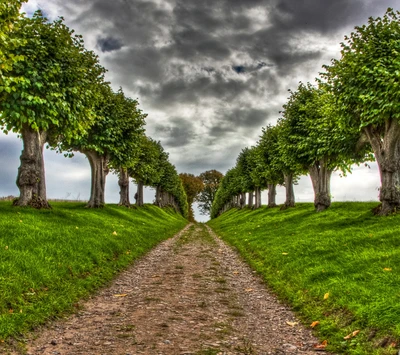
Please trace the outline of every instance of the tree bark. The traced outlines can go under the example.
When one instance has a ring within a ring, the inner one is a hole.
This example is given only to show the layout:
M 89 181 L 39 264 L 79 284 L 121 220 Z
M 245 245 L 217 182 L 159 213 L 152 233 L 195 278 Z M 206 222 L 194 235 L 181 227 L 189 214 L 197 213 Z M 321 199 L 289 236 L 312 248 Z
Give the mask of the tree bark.
M 386 120 L 384 128 L 378 129 L 371 125 L 364 128 L 364 132 L 365 132 L 371 145 L 379 168 L 381 181 L 380 196 L 381 206 L 375 210 L 375 213 L 381 215 L 387 215 L 397 210 L 400 205 L 400 183 L 399 179 L 400 169 L 400 126 L 396 119 L 390 119 L 392 118 Z
M 284 204 L 284 208 L 294 207 L 295 205 L 295 200 L 293 184 L 293 174 L 291 173 L 287 173 L 289 174 L 284 174 L 284 181 L 286 192 L 286 200 Z
M 144 186 L 142 181 L 140 180 L 138 180 L 137 183 L 137 191 L 136 205 L 140 207 L 144 205 L 144 195 L 143 188 Z
M 251 190 L 248 194 L 248 206 L 249 208 L 253 208 L 254 204 L 254 192 L 252 191 Z
M 101 155 L 95 151 L 87 150 L 80 151 L 87 156 L 91 167 L 91 193 L 90 198 L 86 206 L 88 208 L 100 208 L 104 206 L 105 202 L 105 189 L 106 177 L 109 171 L 108 164 L 109 158 L 107 154 Z
M 119 177 L 118 183 L 120 187 L 120 197 L 119 206 L 123 206 L 130 207 L 129 190 L 129 177 L 128 172 L 126 168 L 120 168 Z
M 16 183 L 20 191 L 20 197 L 14 203 L 14 205 L 21 206 L 31 206 L 37 208 L 51 208 L 47 201 L 46 192 L 45 175 L 45 171 L 43 155 L 43 150 L 47 137 L 47 132 L 44 131 L 40 132 L 33 130 L 28 124 L 24 124 L 21 130 L 21 134 L 23 142 L 23 149 L 20 158 L 21 163 L 18 172 Z
M 261 207 L 261 187 L 256 187 L 255 190 L 255 204 L 254 208 L 257 209 Z
M 268 184 L 268 207 L 273 208 L 271 207 L 276 207 L 276 185 L 274 184 Z
M 317 212 L 323 211 L 328 208 L 331 204 L 330 183 L 332 172 L 333 171 L 327 168 L 327 163 L 325 159 L 320 159 L 322 160 L 316 162 L 309 168 L 309 172 L 313 187 L 314 191 L 314 205 Z
M 240 196 L 240 208 L 244 208 L 246 205 L 246 193 L 241 193 Z
M 154 204 L 159 207 L 161 207 L 161 197 L 162 193 L 161 188 L 160 186 L 156 186 L 155 200 Z

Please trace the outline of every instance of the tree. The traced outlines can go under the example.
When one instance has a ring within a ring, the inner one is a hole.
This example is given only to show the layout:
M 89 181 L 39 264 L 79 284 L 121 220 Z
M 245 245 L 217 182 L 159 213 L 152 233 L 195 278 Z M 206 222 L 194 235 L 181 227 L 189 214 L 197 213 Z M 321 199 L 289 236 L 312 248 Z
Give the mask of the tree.
M 280 118 L 276 126 L 277 134 L 277 154 L 273 158 L 272 163 L 275 169 L 283 174 L 284 185 L 286 192 L 286 199 L 282 208 L 295 207 L 295 198 L 293 186 L 298 176 L 305 172 L 303 168 L 295 160 L 289 147 L 289 142 L 288 138 L 290 133 L 290 126 L 287 120 Z
M 8 77 L 3 76 L 3 72 L 6 72 L 12 69 L 14 63 L 23 60 L 23 56 L 19 55 L 15 56 L 13 53 L 19 46 L 23 44 L 24 40 L 10 35 L 20 24 L 18 20 L 21 16 L 19 12 L 22 4 L 28 0 L 3 0 L 0 4 L 0 75 L 5 86 L 10 84 L 7 81 Z
M 396 210 L 400 205 L 400 87 L 399 82 L 400 62 L 399 58 L 400 48 L 400 12 L 389 9 L 382 18 L 370 18 L 367 25 L 356 27 L 349 37 L 345 36 L 345 43 L 341 43 L 341 60 L 332 60 L 331 66 L 325 66 L 326 71 L 323 75 L 331 86 L 338 106 L 342 114 L 342 124 L 358 128 L 367 137 L 375 156 L 379 168 L 381 181 L 380 195 L 381 207 L 377 212 L 382 215 L 386 215 Z
M 292 93 L 284 107 L 283 115 L 285 123 L 285 154 L 289 154 L 292 160 L 310 174 L 314 191 L 314 204 L 317 211 L 323 211 L 331 205 L 330 182 L 332 172 L 339 169 L 345 174 L 351 171 L 351 165 L 365 159 L 364 149 L 356 153 L 356 146 L 360 136 L 359 131 L 348 127 L 338 125 L 338 117 L 332 93 L 322 84 L 318 87 L 314 87 L 310 83 L 306 84 L 300 83 L 297 90 Z
M 163 154 L 165 153 L 160 143 L 144 135 L 142 135 L 140 139 L 140 145 L 138 161 L 134 166 L 128 169 L 128 173 L 135 181 L 137 185 L 136 200 L 136 206 L 143 206 L 144 203 L 143 198 L 143 186 L 156 186 L 160 181 L 162 173 L 159 163 Z
M 216 192 L 223 177 L 222 173 L 216 170 L 209 170 L 200 174 L 199 177 L 203 182 L 204 188 L 197 199 L 197 201 L 199 204 L 200 213 L 204 215 L 210 214 L 212 205 Z
M 143 134 L 146 114 L 143 114 L 138 108 L 138 101 L 126 97 L 121 87 L 115 94 L 111 89 L 107 83 L 98 86 L 98 89 L 101 94 L 101 100 L 98 100 L 94 108 L 96 115 L 96 121 L 90 128 L 85 136 L 76 141 L 72 142 L 70 148 L 85 154 L 89 161 L 92 175 L 91 182 L 91 192 L 87 207 L 92 208 L 98 208 L 104 206 L 105 200 L 105 188 L 106 176 L 111 168 L 120 172 L 120 183 L 127 175 L 127 169 L 135 164 L 138 160 L 140 147 L 140 138 Z
M 276 186 L 284 183 L 283 175 L 277 157 L 279 157 L 278 132 L 279 128 L 280 127 L 269 125 L 262 129 L 262 134 L 256 146 L 257 162 L 258 166 L 257 169 L 261 177 L 265 178 L 266 180 L 268 191 L 268 207 L 276 207 Z
M 46 196 L 45 173 L 43 157 L 43 149 L 45 142 L 50 140 L 52 146 L 57 146 L 60 141 L 68 142 L 83 135 L 93 119 L 92 105 L 97 100 L 94 85 L 103 80 L 104 68 L 99 65 L 97 56 L 92 52 L 85 50 L 81 36 L 72 36 L 73 32 L 64 25 L 62 19 L 49 23 L 39 11 L 30 19 L 22 17 L 9 33 L 9 42 L 20 44 L 7 48 L 7 58 L 20 58 L 1 72 L 0 88 L 0 125 L 5 133 L 11 130 L 20 134 L 23 142 L 23 149 L 17 179 L 17 185 L 21 194 L 16 204 L 22 206 L 49 207 Z
M 187 197 L 188 209 L 188 219 L 193 222 L 195 221 L 194 216 L 193 208 L 192 206 L 195 200 L 199 194 L 203 191 L 204 185 L 202 180 L 198 177 L 192 174 L 186 173 L 180 173 L 178 178 L 180 178 Z

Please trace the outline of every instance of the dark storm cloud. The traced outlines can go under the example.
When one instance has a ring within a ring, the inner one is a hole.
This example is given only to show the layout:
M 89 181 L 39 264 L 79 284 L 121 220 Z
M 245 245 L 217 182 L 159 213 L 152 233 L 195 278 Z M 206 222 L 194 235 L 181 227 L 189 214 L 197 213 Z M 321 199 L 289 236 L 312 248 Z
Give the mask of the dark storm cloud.
M 250 108 L 244 107 L 242 108 L 236 108 L 232 110 L 227 110 L 221 109 L 217 118 L 214 125 L 212 125 L 209 131 L 209 135 L 212 137 L 217 137 L 224 136 L 228 133 L 235 132 L 240 129 L 250 130 L 259 129 L 261 132 L 261 127 L 265 126 L 269 117 L 271 116 L 271 111 L 264 109 Z
M 98 48 L 103 52 L 110 52 L 118 50 L 122 48 L 123 44 L 117 39 L 109 36 L 107 37 L 101 37 L 97 39 L 97 48 Z
M 170 118 L 167 123 L 162 125 L 160 124 L 155 125 L 155 131 L 159 136 L 164 147 L 168 149 L 168 147 L 182 147 L 182 148 L 191 143 L 196 136 L 193 123 L 184 118 L 176 117 L 174 118 Z

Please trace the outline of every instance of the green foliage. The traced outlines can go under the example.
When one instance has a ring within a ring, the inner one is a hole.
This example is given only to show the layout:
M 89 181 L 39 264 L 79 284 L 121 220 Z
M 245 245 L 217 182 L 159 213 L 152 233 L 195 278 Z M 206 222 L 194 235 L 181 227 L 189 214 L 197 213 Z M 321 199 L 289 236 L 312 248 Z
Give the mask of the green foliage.
M 46 131 L 51 130 L 56 142 L 60 135 L 65 142 L 80 137 L 91 123 L 93 117 L 92 106 L 96 99 L 95 85 L 103 79 L 104 68 L 99 65 L 97 56 L 92 52 L 85 50 L 81 36 L 73 36 L 73 32 L 65 26 L 62 19 L 50 23 L 38 12 L 31 18 L 21 17 L 9 35 L 10 41 L 18 42 L 18 45 L 7 48 L 6 57 L 13 60 L 13 65 L 4 67 L 0 83 L 0 110 L 2 114 L 0 120 L 0 125 L 6 133 L 11 130 L 19 132 L 23 125 L 28 125 L 35 130 Z
M 339 125 L 339 116 L 335 106 L 333 94 L 323 85 L 315 87 L 309 83 L 305 84 L 300 83 L 296 91 L 292 92 L 287 102 L 284 106 L 282 125 L 283 133 L 280 139 L 281 143 L 281 156 L 293 165 L 298 165 L 305 171 L 316 162 L 323 161 L 327 168 L 331 170 L 340 169 L 344 174 L 351 171 L 351 165 L 366 160 L 365 151 L 356 153 L 356 145 L 360 137 L 359 131 L 350 126 Z
M 192 174 L 186 173 L 180 173 L 179 177 L 181 181 L 187 197 L 188 209 L 188 215 L 189 221 L 194 221 L 194 214 L 193 210 L 192 205 L 196 198 L 202 191 L 204 187 L 203 181 L 198 177 Z
M 9 202 L 0 202 L 0 282 L 0 339 L 4 339 L 12 335 L 16 336 L 43 323 L 47 320 L 72 310 L 77 300 L 88 295 L 114 277 L 117 273 L 149 250 L 156 244 L 178 232 L 187 222 L 178 214 L 171 210 L 162 210 L 155 206 L 147 205 L 140 209 L 121 209 L 114 205 L 108 205 L 102 209 L 83 209 L 83 203 L 52 203 L 53 210 L 35 210 L 11 207 Z
M 204 215 L 211 214 L 212 204 L 215 198 L 216 193 L 221 182 L 223 178 L 223 174 L 217 170 L 213 169 L 214 170 L 209 170 L 204 172 L 199 175 L 199 178 L 203 181 L 204 187 L 202 191 L 196 200 L 198 202 L 200 213 Z
M 94 107 L 96 118 L 94 123 L 87 132 L 85 136 L 72 142 L 70 146 L 75 150 L 84 151 L 94 151 L 101 155 L 105 155 L 109 156 L 110 162 L 110 166 L 115 169 L 122 167 L 127 168 L 136 164 L 139 158 L 141 146 L 141 140 L 144 132 L 145 118 L 147 115 L 142 113 L 138 108 L 138 102 L 126 96 L 121 88 L 115 94 L 107 83 L 102 83 L 98 88 L 100 98 Z
M 331 66 L 325 66 L 326 71 L 323 75 L 333 88 L 335 97 L 345 119 L 345 124 L 361 128 L 369 125 L 382 126 L 387 119 L 400 119 L 400 85 L 399 81 L 400 65 L 400 12 L 389 9 L 382 18 L 370 18 L 367 25 L 356 27 L 350 36 L 345 36 L 345 42 L 341 44 L 341 60 L 333 60 Z
M 240 181 L 240 177 L 236 167 L 227 171 L 226 175 L 223 178 L 220 183 L 219 187 L 216 192 L 212 203 L 211 210 L 210 214 L 211 218 L 216 218 L 226 203 L 229 203 L 233 196 L 238 195 L 241 191 Z
M 299 203 L 296 208 L 282 211 L 275 209 L 262 208 L 254 211 L 233 209 L 208 223 L 222 238 L 236 248 L 254 269 L 258 271 L 282 300 L 290 303 L 307 326 L 316 321 L 321 322 L 315 329 L 321 340 L 328 339 L 328 350 L 338 353 L 353 354 L 397 354 L 398 350 L 389 347 L 392 342 L 399 344 L 400 336 L 400 308 L 398 286 L 400 282 L 400 241 L 398 237 L 400 230 L 399 223 L 400 215 L 393 215 L 384 219 L 374 217 L 371 210 L 377 203 L 362 203 L 342 202 L 333 204 L 329 210 L 315 214 L 312 204 Z M 359 334 L 351 340 L 342 339 L 355 330 L 360 330 Z M 376 345 L 385 343 L 385 349 Z M 325 293 L 329 293 L 329 298 L 324 300 Z
M 262 134 L 258 142 L 255 151 L 256 156 L 257 154 L 257 168 L 256 168 L 259 173 L 261 178 L 265 178 L 267 182 L 276 185 L 283 184 L 283 174 L 280 168 L 278 158 L 280 153 L 279 152 L 278 137 L 279 139 L 279 127 L 277 126 L 268 125 L 262 129 Z
M 156 186 L 160 181 L 162 173 L 162 170 L 159 163 L 164 159 L 168 159 L 168 154 L 164 152 L 164 150 L 160 143 L 155 141 L 149 137 L 142 135 L 139 138 L 138 161 L 131 167 L 128 170 L 129 175 L 137 181 L 135 182 L 142 181 L 144 185 L 149 186 Z

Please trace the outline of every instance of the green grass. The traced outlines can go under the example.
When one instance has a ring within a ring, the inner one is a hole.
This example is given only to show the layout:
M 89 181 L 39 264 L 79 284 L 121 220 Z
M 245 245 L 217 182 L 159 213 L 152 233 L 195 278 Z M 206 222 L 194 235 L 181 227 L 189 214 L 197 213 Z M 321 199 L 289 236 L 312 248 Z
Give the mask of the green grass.
M 111 279 L 120 271 L 161 241 L 170 237 L 186 225 L 187 221 L 172 210 L 162 210 L 154 206 L 147 205 L 139 209 L 129 209 L 108 204 L 104 209 L 85 209 L 83 203 L 52 203 L 53 209 L 40 211 L 27 208 L 12 207 L 10 202 L 0 201 L 0 341 L 12 336 L 17 336 L 43 323 L 50 318 L 57 317 L 72 311 L 79 299 L 88 295 Z
M 278 208 L 270 209 L 265 207 L 255 211 L 245 210 L 231 210 L 208 223 L 222 238 L 235 247 L 254 269 L 262 275 L 275 293 L 283 300 L 291 304 L 307 326 L 315 320 L 321 323 L 314 328 L 321 340 L 328 339 L 328 350 L 348 354 L 397 354 L 400 343 L 400 215 L 385 217 L 374 217 L 371 210 L 377 203 L 345 202 L 347 203 L 333 203 L 329 210 L 319 213 L 314 212 L 313 204 L 298 204 L 295 208 L 282 211 Z M 360 330 L 359 334 L 347 341 L 343 337 L 356 330 Z M 324 300 L 324 295 L 329 293 L 329 297 Z

